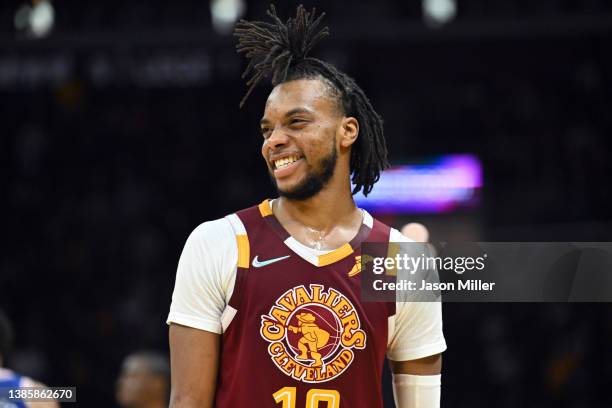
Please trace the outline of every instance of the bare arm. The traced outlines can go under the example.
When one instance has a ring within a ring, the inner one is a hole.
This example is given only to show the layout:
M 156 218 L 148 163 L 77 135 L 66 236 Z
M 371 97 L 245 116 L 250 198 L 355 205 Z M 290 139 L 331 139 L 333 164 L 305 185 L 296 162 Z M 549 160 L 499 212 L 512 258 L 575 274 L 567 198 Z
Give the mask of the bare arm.
M 213 408 L 220 351 L 220 335 L 218 334 L 184 326 L 172 323 L 169 332 L 171 362 L 171 389 L 170 408 Z
M 420 359 L 407 361 L 395 361 L 389 360 L 390 365 L 393 373 L 398 374 L 427 375 L 436 375 L 441 373 L 442 363 L 442 356 L 440 353 Z

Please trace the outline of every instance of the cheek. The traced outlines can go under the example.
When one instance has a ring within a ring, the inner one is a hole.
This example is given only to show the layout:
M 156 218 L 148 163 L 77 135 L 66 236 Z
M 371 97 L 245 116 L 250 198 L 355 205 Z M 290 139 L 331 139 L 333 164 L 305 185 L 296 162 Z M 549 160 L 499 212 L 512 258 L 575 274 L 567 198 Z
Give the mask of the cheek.
M 268 156 L 267 152 L 268 152 L 267 144 L 265 140 L 262 143 L 261 149 L 261 153 L 262 157 L 266 163 L 266 166 L 268 163 L 268 159 L 267 161 Z
M 324 128 L 319 129 L 318 137 L 312 139 L 311 143 L 303 147 L 314 157 L 325 157 L 329 155 L 333 149 L 333 145 L 337 145 L 336 129 L 331 127 Z

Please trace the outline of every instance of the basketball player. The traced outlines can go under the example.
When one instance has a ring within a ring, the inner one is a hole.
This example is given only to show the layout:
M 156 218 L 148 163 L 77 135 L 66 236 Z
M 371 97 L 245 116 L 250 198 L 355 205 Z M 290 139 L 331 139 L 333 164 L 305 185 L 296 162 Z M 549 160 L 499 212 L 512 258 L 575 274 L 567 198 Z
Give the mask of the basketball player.
M 59 408 L 59 404 L 53 401 L 47 402 L 30 402 L 9 400 L 7 394 L 9 389 L 15 390 L 25 387 L 46 388 L 46 386 L 27 377 L 23 376 L 3 367 L 4 360 L 8 355 L 12 346 L 14 336 L 12 326 L 7 316 L 0 309 L 0 389 L 5 396 L 0 395 L 0 408 Z
M 168 358 L 164 355 L 153 351 L 141 351 L 129 355 L 124 359 L 118 381 L 116 397 L 120 407 L 127 408 L 163 408 L 168 406 L 170 382 L 170 370 Z
M 272 6 L 269 13 L 272 23 L 240 21 L 236 33 L 239 40 L 238 50 L 250 59 L 246 74 L 252 74 L 246 98 L 260 79 L 271 76 L 273 88 L 267 100 L 261 121 L 262 145 L 261 153 L 280 197 L 197 227 L 188 239 L 180 259 L 169 316 L 172 377 L 171 408 L 213 407 L 224 408 L 251 407 L 313 408 L 318 407 L 382 408 L 381 376 L 385 355 L 391 360 L 397 408 L 439 408 L 441 356 L 446 347 L 442 331 L 440 303 L 405 303 L 361 302 L 359 270 L 355 268 L 363 242 L 408 241 L 399 232 L 384 225 L 356 206 L 351 195 L 361 190 L 368 195 L 388 161 L 381 119 L 354 80 L 327 63 L 308 56 L 309 51 L 329 30 L 320 26 L 322 17 L 298 7 L 295 18 L 282 23 Z

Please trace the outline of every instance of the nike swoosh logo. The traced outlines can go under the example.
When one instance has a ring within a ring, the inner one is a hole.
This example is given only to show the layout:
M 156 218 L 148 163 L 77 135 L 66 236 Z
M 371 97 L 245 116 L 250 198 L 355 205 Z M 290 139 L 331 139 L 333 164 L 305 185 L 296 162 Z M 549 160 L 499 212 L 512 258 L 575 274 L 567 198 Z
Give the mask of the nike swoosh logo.
M 290 257 L 290 255 L 286 255 L 288 256 L 284 256 L 263 261 L 259 261 L 257 256 L 254 257 L 252 261 L 252 266 L 256 268 L 263 267 L 272 264 L 276 262 L 281 261 Z

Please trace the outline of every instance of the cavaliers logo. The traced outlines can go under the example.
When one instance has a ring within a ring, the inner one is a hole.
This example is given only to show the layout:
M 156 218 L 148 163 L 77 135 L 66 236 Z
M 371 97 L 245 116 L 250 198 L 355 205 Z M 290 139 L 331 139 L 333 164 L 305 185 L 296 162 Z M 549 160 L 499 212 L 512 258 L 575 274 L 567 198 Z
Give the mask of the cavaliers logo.
M 310 383 L 316 383 L 328 381 L 342 374 L 350 365 L 354 359 L 354 349 L 364 349 L 366 345 L 366 336 L 363 330 L 356 310 L 347 297 L 330 287 L 326 292 L 322 285 L 310 284 L 310 291 L 303 285 L 287 290 L 274 304 L 267 315 L 262 315 L 260 332 L 263 338 L 269 342 L 268 351 L 273 361 L 280 370 L 294 379 Z

